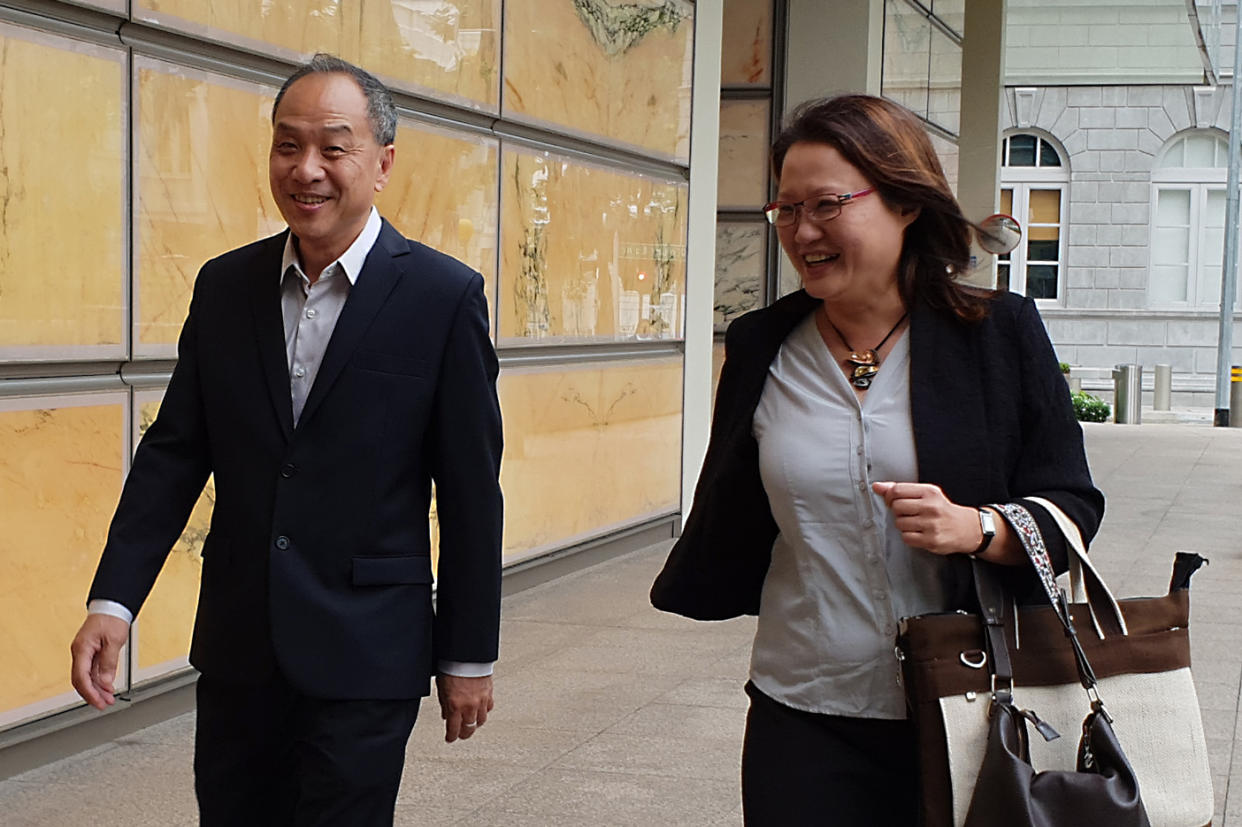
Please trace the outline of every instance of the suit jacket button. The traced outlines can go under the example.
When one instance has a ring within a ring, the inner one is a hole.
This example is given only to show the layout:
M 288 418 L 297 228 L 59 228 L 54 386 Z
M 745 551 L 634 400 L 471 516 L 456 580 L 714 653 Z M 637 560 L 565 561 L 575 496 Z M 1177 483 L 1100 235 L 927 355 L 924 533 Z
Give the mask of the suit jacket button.
M 282 466 L 280 470 L 280 476 L 287 479 L 293 477 L 297 472 L 296 466 L 290 463 Z
M 277 538 L 275 542 L 276 549 L 284 550 L 289 549 L 290 541 L 288 537 L 282 535 Z

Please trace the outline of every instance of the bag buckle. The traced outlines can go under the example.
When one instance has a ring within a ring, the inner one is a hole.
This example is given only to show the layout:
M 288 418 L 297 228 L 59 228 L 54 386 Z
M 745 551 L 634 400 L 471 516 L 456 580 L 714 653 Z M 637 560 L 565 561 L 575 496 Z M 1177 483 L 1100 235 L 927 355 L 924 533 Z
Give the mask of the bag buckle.
M 1008 704 L 1012 703 L 1013 693 L 1013 681 L 1011 677 L 1003 678 L 1004 686 L 998 686 L 998 676 L 995 674 L 991 674 L 991 693 L 993 702 L 996 703 Z

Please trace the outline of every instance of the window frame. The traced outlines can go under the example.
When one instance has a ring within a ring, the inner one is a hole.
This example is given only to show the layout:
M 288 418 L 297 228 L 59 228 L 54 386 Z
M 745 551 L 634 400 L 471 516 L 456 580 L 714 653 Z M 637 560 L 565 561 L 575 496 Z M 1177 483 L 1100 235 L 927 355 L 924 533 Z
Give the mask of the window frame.
M 1002 145 L 999 190 L 1010 190 L 1012 216 L 1022 228 L 1022 239 L 1008 259 L 1010 291 L 1027 295 L 1029 261 L 1027 247 L 1029 240 L 1030 197 L 1032 191 L 1050 190 L 1059 192 L 1059 208 L 1056 293 L 1054 298 L 1035 298 L 1038 307 L 1063 307 L 1066 303 L 1068 237 L 1070 222 L 1070 200 L 1067 196 L 1070 182 L 1069 156 L 1062 145 L 1043 131 L 1026 128 L 1009 130 L 1002 135 Z M 1013 137 L 1030 136 L 1036 139 L 1035 166 L 1009 166 L 1009 150 Z M 1060 163 L 1056 166 L 1041 165 L 1042 153 L 1041 142 L 1048 145 L 1056 155 Z M 999 256 L 993 256 L 993 277 L 997 280 L 1001 260 Z M 1047 260 L 1038 260 L 1037 264 L 1053 263 Z

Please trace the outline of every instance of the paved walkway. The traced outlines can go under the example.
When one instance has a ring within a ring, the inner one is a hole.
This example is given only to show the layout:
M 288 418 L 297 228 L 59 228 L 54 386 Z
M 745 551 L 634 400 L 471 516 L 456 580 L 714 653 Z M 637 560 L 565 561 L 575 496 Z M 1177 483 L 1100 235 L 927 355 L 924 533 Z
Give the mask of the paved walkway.
M 451 746 L 443 744 L 436 709 L 426 704 L 410 745 L 397 824 L 539 825 L 739 825 L 739 753 L 746 703 L 742 690 L 753 620 L 700 625 L 650 610 L 645 593 L 667 546 L 662 544 L 506 598 L 497 710 L 478 738 Z M 1242 497 L 1242 431 L 1183 424 L 1086 425 L 1092 468 L 1110 506 L 1093 554 L 1118 594 L 1161 594 L 1167 585 L 1174 550 L 1195 549 L 1213 561 L 1195 577 L 1192 646 L 1217 798 L 1216 825 L 1242 827 L 1242 726 L 1238 713 L 1242 659 L 1236 606 L 1242 598 L 1242 542 L 1237 529 Z M 0 784 L 0 823 L 7 825 L 172 825 L 196 823 L 190 766 L 193 719 L 189 714 Z

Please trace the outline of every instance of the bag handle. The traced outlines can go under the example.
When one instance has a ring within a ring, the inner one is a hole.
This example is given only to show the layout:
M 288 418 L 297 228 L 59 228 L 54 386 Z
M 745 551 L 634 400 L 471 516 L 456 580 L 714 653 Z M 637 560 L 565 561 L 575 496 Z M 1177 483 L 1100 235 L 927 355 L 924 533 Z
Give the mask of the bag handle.
M 1069 568 L 1072 595 L 1077 599 L 1080 594 L 1088 606 L 1095 631 L 1100 640 L 1106 637 L 1097 612 L 1097 605 L 1108 606 L 1111 620 L 1109 632 L 1128 635 L 1128 627 L 1118 602 L 1089 557 L 1086 546 L 1077 525 L 1054 502 L 1042 497 L 1024 497 L 1026 501 L 1040 506 L 1053 518 L 1064 536 L 1070 549 Z

